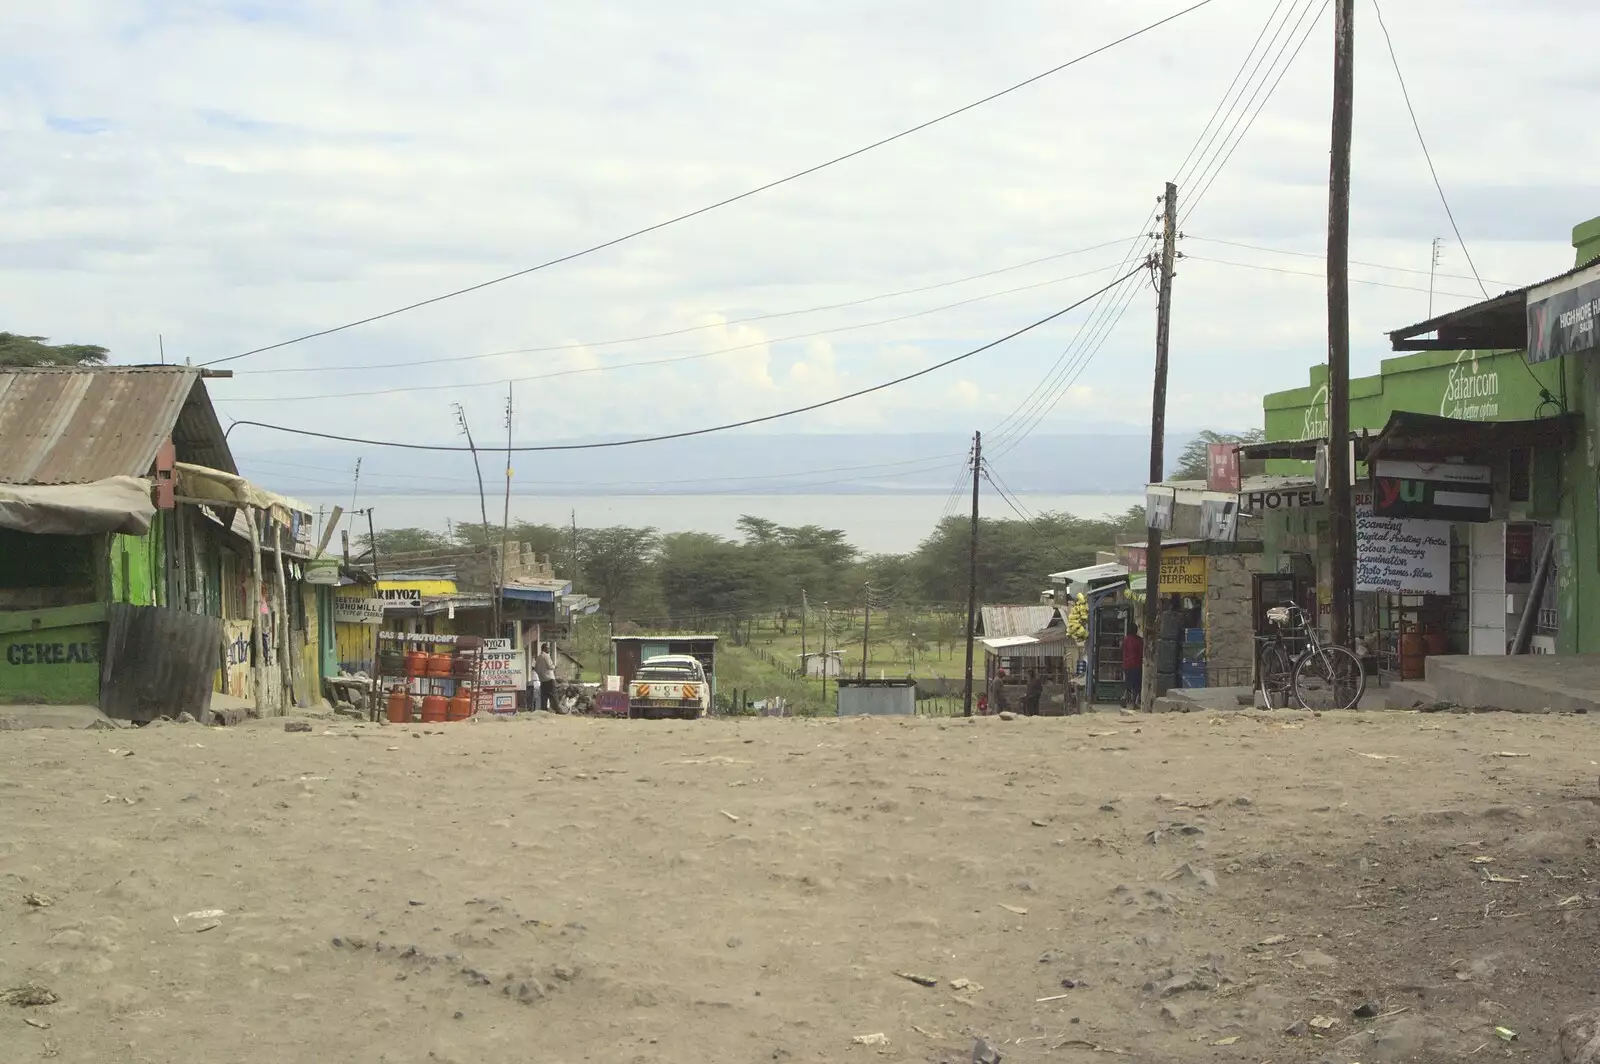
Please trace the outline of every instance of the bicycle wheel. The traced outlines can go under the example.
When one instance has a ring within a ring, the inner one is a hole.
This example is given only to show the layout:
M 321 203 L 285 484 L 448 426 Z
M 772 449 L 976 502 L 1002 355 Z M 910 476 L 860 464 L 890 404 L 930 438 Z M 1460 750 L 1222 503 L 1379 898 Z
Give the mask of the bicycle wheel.
M 1323 646 L 1301 658 L 1295 668 L 1293 683 L 1294 694 L 1302 708 L 1318 710 L 1354 708 L 1364 692 L 1365 676 L 1360 659 L 1349 649 L 1342 646 Z
M 1265 705 L 1269 709 L 1288 708 L 1292 695 L 1293 661 L 1282 643 L 1266 643 L 1262 648 L 1259 660 L 1260 685 Z

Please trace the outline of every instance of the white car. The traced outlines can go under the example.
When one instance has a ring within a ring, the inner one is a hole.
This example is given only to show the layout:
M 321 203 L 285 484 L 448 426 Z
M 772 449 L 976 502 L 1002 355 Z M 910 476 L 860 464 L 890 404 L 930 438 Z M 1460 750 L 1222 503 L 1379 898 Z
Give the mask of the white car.
M 649 658 L 642 663 L 629 685 L 629 717 L 697 719 L 709 712 L 711 693 L 703 667 L 695 657 L 684 655 L 668 655 Z

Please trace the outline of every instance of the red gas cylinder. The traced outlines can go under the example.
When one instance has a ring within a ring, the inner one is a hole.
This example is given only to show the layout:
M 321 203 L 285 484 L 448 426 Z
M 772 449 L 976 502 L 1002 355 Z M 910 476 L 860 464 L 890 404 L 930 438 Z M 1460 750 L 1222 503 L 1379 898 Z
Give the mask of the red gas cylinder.
M 411 710 L 409 694 L 403 686 L 395 686 L 390 691 L 387 701 L 387 718 L 390 723 L 409 723 Z
M 421 717 L 423 723 L 439 723 L 446 721 L 447 707 L 447 700 L 443 695 L 434 694 L 423 697 Z
M 442 653 L 434 653 L 428 657 L 427 676 L 435 678 L 450 678 L 452 671 L 453 655 L 447 652 Z
M 405 656 L 405 673 L 408 678 L 420 677 L 426 673 L 429 659 L 427 654 L 419 649 L 414 649 L 407 652 Z
M 457 692 L 447 701 L 446 720 L 451 721 L 463 721 L 471 717 L 473 713 L 473 695 L 470 685 L 462 684 L 457 687 Z

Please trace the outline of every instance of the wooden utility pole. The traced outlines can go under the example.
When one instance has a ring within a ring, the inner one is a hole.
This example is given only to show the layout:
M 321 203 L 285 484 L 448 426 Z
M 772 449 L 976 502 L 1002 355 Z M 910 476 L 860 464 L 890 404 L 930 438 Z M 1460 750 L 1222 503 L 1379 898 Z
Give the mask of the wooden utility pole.
M 861 681 L 866 681 L 868 663 L 871 601 L 871 587 L 869 583 L 865 587 L 865 605 L 862 650 L 863 655 L 860 676 Z
M 824 665 L 822 673 L 822 705 L 825 713 L 828 694 L 828 667 L 829 663 L 828 650 L 829 623 L 831 619 L 826 600 L 823 604 L 823 624 L 822 647 L 821 652 Z
M 1348 250 L 1353 112 L 1353 32 L 1354 0 L 1335 0 L 1334 72 L 1327 254 L 1328 350 L 1328 500 L 1331 549 L 1331 636 L 1333 643 L 1350 646 L 1354 605 L 1355 537 L 1350 461 Z
M 1158 294 L 1158 313 L 1151 430 L 1149 482 L 1156 485 L 1164 480 L 1164 436 L 1169 355 L 1172 288 L 1176 256 L 1177 224 L 1177 185 L 1168 181 L 1163 198 L 1163 233 Z M 1144 641 L 1141 693 L 1141 708 L 1152 712 L 1156 695 L 1159 634 L 1160 573 L 1163 529 L 1148 528 L 1145 567 L 1145 595 L 1142 624 Z
M 513 394 L 514 385 L 508 382 L 508 392 L 505 416 L 507 439 L 505 474 L 505 489 L 502 534 L 500 548 L 499 587 L 495 596 L 494 612 L 495 638 L 503 638 L 503 601 L 505 590 L 507 563 L 506 557 L 509 538 L 509 512 L 513 471 L 512 466 Z
M 809 609 L 805 590 L 802 588 L 802 605 L 801 628 L 802 651 L 801 658 L 801 678 L 803 684 L 809 665 L 807 642 L 807 620 Z
M 979 528 L 979 482 L 982 461 L 981 446 L 981 432 L 975 432 L 972 456 L 972 487 L 969 544 L 969 592 L 968 596 L 963 716 L 972 717 L 974 690 L 974 644 L 977 619 L 977 559 Z

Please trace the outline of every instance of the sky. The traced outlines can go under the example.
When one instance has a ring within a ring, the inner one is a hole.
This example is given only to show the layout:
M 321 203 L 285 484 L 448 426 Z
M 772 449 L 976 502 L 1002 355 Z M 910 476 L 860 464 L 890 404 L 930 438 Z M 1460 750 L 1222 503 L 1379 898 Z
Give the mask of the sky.
M 798 171 L 997 91 L 1185 7 L 1189 0 L 1014 0 L 981 6 L 947 0 L 519 3 L 512 0 L 53 0 L 0 13 L 0 329 L 110 347 L 117 363 L 172 361 L 205 362 L 349 322 L 562 256 Z M 457 401 L 479 439 L 503 439 L 507 380 L 515 378 L 513 433 L 520 443 L 689 429 L 801 406 L 911 372 L 1008 334 L 1109 284 L 1265 27 L 1317 25 L 1231 156 L 1205 146 L 1180 183 L 1181 253 L 1174 291 L 1168 424 L 1189 429 L 1259 426 L 1263 393 L 1299 386 L 1326 349 L 1323 282 L 1333 23 L 1319 0 L 1215 0 L 1174 23 L 947 121 L 773 190 L 561 265 L 343 332 L 227 363 L 237 376 L 210 384 L 223 417 L 410 442 L 458 443 Z M 1589 174 L 1600 172 L 1599 90 L 1588 51 L 1551 45 L 1600 35 L 1600 8 L 1583 0 L 1389 0 L 1384 11 L 1419 120 L 1470 254 L 1490 293 L 1543 278 L 1571 266 L 1570 227 L 1600 212 Z M 789 433 L 971 432 L 1012 443 L 1029 433 L 1147 429 L 1155 329 L 1155 294 L 1143 283 L 1119 318 L 1097 303 L 918 381 L 768 426 Z M 1370 0 L 1358 0 L 1352 260 L 1352 301 L 1353 371 L 1372 374 L 1388 354 L 1384 332 L 1427 317 L 1430 240 L 1443 236 L 1432 306 L 1442 312 L 1480 297 L 1419 149 Z M 311 441 L 245 426 L 231 437 L 241 456 L 266 463 Z M 1080 332 L 1098 306 L 1103 344 Z

